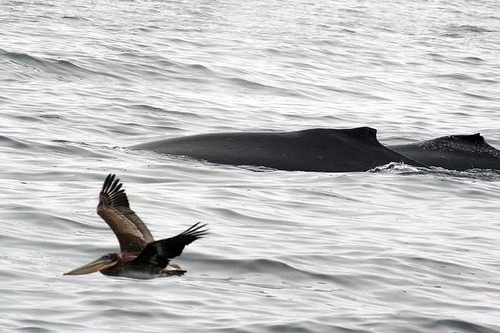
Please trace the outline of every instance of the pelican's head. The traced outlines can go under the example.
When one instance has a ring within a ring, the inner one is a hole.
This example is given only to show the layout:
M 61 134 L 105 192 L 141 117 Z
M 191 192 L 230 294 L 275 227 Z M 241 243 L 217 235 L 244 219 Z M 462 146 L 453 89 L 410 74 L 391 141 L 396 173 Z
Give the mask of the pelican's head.
M 115 253 L 110 253 L 103 256 L 96 260 L 68 272 L 64 273 L 64 275 L 79 275 L 88 274 L 103 270 L 113 266 L 121 259 L 119 254 Z

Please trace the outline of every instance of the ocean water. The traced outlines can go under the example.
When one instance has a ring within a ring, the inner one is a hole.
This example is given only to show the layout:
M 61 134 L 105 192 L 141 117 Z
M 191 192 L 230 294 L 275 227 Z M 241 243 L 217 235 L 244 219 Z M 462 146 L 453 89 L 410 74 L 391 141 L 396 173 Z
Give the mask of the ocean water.
M 0 223 L 0 332 L 13 332 L 500 332 L 500 174 L 491 171 L 453 172 L 442 170 L 425 171 L 398 165 L 385 166 L 367 173 L 327 173 L 274 171 L 251 167 L 226 166 L 126 149 L 132 145 L 167 137 L 223 131 L 294 130 L 319 127 L 342 128 L 372 126 L 384 145 L 414 142 L 444 135 L 481 133 L 492 146 L 500 147 L 500 3 L 494 0 L 366 1 L 191 1 L 17 1 L 1 0 L 0 5 Z M 100 274 L 62 277 L 62 273 L 119 248 L 115 236 L 95 212 L 100 185 L 108 173 L 116 173 L 123 182 L 132 206 L 157 239 L 173 236 L 198 221 L 209 223 L 211 235 L 188 246 L 175 261 L 189 272 L 183 277 L 137 280 L 107 277 Z

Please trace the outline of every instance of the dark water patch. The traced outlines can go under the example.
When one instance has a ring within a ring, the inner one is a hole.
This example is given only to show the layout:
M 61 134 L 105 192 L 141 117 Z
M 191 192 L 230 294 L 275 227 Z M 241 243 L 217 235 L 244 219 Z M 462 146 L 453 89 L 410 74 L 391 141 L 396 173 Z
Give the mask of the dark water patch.
M 194 46 L 196 47 L 205 48 L 213 47 L 217 49 L 216 45 L 213 41 L 197 40 L 189 38 L 172 37 L 165 36 L 164 39 L 165 40 L 172 43 L 174 45 L 184 46 L 190 48 Z
M 339 31 L 343 33 L 353 34 L 357 34 L 357 31 L 351 29 L 343 28 Z
M 269 47 L 262 50 L 262 52 L 264 52 L 272 56 L 276 56 L 288 58 L 292 58 L 296 56 L 293 51 L 289 48 L 283 47 L 284 48 Z
M 61 17 L 62 19 L 76 21 L 89 21 L 89 20 L 81 16 L 71 15 L 65 15 Z
M 279 219 L 268 217 L 263 217 L 257 216 L 260 212 L 251 212 L 239 210 L 225 208 L 215 207 L 207 207 L 207 210 L 213 213 L 223 217 L 229 220 L 245 221 L 254 224 L 259 223 L 265 225 L 295 225 L 294 223 L 289 221 L 285 219 Z M 267 172 L 276 171 L 275 169 L 271 169 L 267 168 L 266 169 L 250 167 L 244 167 L 245 170 L 256 172 Z
M 245 88 L 256 90 L 268 90 L 275 89 L 276 87 L 253 81 L 237 77 L 231 77 L 227 78 L 227 80 L 232 83 L 238 86 Z
M 44 123 L 44 121 L 42 118 L 42 117 L 34 115 L 35 116 L 24 115 L 20 114 L 22 115 L 14 115 L 14 119 L 15 117 L 16 119 L 26 123 Z
M 182 65 L 190 71 L 191 71 L 206 75 L 215 76 L 215 71 L 211 69 L 204 65 L 200 64 L 184 64 Z
M 133 54 L 137 59 L 141 60 L 141 65 L 148 66 L 146 65 L 152 66 L 153 62 L 155 66 L 156 67 L 151 67 L 154 68 L 163 69 L 163 70 L 170 67 L 175 67 L 179 66 L 179 63 L 171 60 L 168 60 L 164 58 L 159 58 L 156 56 L 147 56 L 143 55 L 140 53 L 133 53 Z M 130 52 L 129 55 L 130 57 Z
M 448 261 L 430 258 L 407 257 L 406 259 L 412 266 L 411 270 L 417 275 L 423 275 L 427 279 L 432 279 L 441 278 L 441 280 L 435 280 L 435 283 L 444 284 L 448 287 L 454 285 L 470 292 L 475 292 L 477 289 L 485 291 L 485 287 L 479 287 L 467 284 L 471 282 L 471 275 L 473 275 L 476 270 L 468 265 L 457 262 L 460 259 L 455 259 L 455 263 L 449 259 Z M 420 245 L 424 249 L 429 243 L 425 243 Z M 415 246 L 415 241 L 410 245 Z M 451 281 L 447 283 L 443 281 Z
M 156 316 L 150 313 L 139 308 L 134 309 L 130 308 L 125 309 L 125 308 L 116 308 L 112 309 L 106 309 L 102 310 L 102 315 L 103 313 L 104 317 L 111 318 L 126 318 L 130 319 L 135 318 L 143 320 L 149 318 L 155 318 Z
M 56 213 L 48 213 L 37 211 L 33 212 L 36 216 L 37 219 L 45 221 L 44 225 L 44 229 L 51 232 L 63 232 L 74 233 L 83 230 L 87 231 L 92 230 L 101 230 L 105 229 L 106 225 L 102 225 L 95 223 L 90 224 L 81 220 L 81 214 L 72 210 L 69 210 L 66 215 L 60 215 Z M 100 221 L 96 214 L 95 220 Z M 87 213 L 84 217 L 88 218 Z
M 104 159 L 109 158 L 109 154 L 97 152 L 94 146 L 89 145 L 83 142 L 72 142 L 65 140 L 51 140 L 50 143 L 38 141 L 23 141 L 11 139 L 0 135 L 0 147 L 6 147 L 18 150 L 26 150 L 34 154 L 43 154 L 52 153 L 70 156 L 75 156 L 91 158 L 102 158 Z
M 432 52 L 433 53 L 428 53 L 427 56 L 433 61 L 440 64 L 445 63 L 449 63 L 449 61 L 448 57 L 443 54 L 436 53 Z
M 39 147 L 46 150 L 56 153 L 60 154 L 76 156 L 94 158 L 109 158 L 109 154 L 100 153 L 96 151 L 94 146 L 89 145 L 83 142 L 72 142 L 65 140 L 52 140 L 50 144 L 40 144 Z
M 276 93 L 280 95 L 291 95 L 295 96 L 296 95 L 293 91 L 274 86 L 267 84 L 257 82 L 247 79 L 235 77 L 225 78 L 230 83 L 242 88 L 260 92 L 265 92 L 269 94 Z
M 496 333 L 500 332 L 500 326 L 490 325 L 489 327 L 482 324 L 479 324 L 456 318 L 458 319 L 443 319 L 433 320 L 429 322 L 424 324 L 423 327 L 429 329 L 429 331 L 435 332 L 448 331 L 452 330 L 463 333 Z
M 206 120 L 206 115 L 195 112 L 183 111 L 170 110 L 143 104 L 136 104 L 134 105 L 127 105 L 127 108 L 143 111 L 151 111 L 158 112 L 161 117 L 157 120 L 162 120 L 164 121 L 170 117 L 175 117 L 177 121 L 179 121 L 184 118 L 187 118 L 191 120 Z
M 360 97 L 365 99 L 383 101 L 387 101 L 390 100 L 386 98 L 379 95 L 375 95 L 374 93 L 362 92 L 364 91 L 358 90 L 348 89 L 330 86 L 315 85 L 317 86 L 317 87 L 325 90 L 331 92 L 339 93 L 344 95 Z
M 160 29 L 160 27 L 159 26 L 155 26 L 151 25 L 146 27 L 142 26 L 144 27 L 139 27 L 139 31 L 146 32 L 148 33 L 153 31 L 156 30 Z
M 468 56 L 469 57 L 465 57 L 461 58 L 463 62 L 470 63 L 480 63 L 485 61 L 483 59 L 478 57 Z
M 112 64 L 115 72 L 121 73 L 122 78 L 127 81 L 131 82 L 135 82 L 138 80 L 144 81 L 159 80 L 164 80 L 168 77 L 174 75 L 178 75 L 178 70 L 172 67 L 159 66 L 146 61 L 144 59 L 140 60 L 138 59 L 133 61 L 125 61 L 117 62 Z
M 262 276 L 270 274 L 280 278 L 273 281 L 273 284 L 278 283 L 282 280 L 286 281 L 289 280 L 299 283 L 300 282 L 306 282 L 313 278 L 316 282 L 320 281 L 330 283 L 340 280 L 331 275 L 315 272 L 311 272 L 294 267 L 281 261 L 269 259 L 209 259 L 205 260 L 205 263 L 210 266 L 212 271 L 231 272 L 237 271 L 239 276 Z
M 352 328 L 332 323 L 324 323 L 316 319 L 299 319 L 295 320 L 289 319 L 280 319 L 281 323 L 253 324 L 244 324 L 236 326 L 231 326 L 227 327 L 225 326 L 217 328 L 214 332 L 243 333 L 258 333 L 262 332 L 279 333 L 316 333 L 321 332 L 356 333 L 368 333 L 373 331 Z M 335 320 L 334 316 L 332 316 L 331 321 Z
M 451 24 L 444 28 L 444 31 L 441 36 L 455 39 L 470 38 L 482 34 L 496 32 L 492 30 L 481 27 L 472 25 L 459 25 Z
M 52 332 L 56 331 L 65 332 L 71 332 L 76 329 L 82 329 L 86 326 L 80 324 L 70 323 L 65 323 L 64 320 L 53 320 L 31 319 L 21 319 L 20 322 L 24 327 L 16 329 L 17 331 L 24 332 Z M 36 312 L 31 315 L 36 316 Z
M 439 79 L 446 79 L 462 81 L 467 81 L 473 83 L 495 84 L 497 83 L 497 81 L 492 79 L 484 79 L 478 78 L 468 74 L 460 73 L 452 73 L 448 74 L 444 74 L 432 75 L 430 77 L 436 78 Z
M 291 120 L 302 121 L 306 121 L 312 118 L 319 121 L 322 124 L 335 124 L 341 122 L 343 119 L 339 116 L 331 114 L 332 115 L 315 115 L 317 114 L 312 115 L 296 113 L 291 113 L 286 115 L 286 119 Z
M 183 75 L 179 75 L 175 77 L 176 81 L 181 82 L 186 82 L 192 84 L 210 84 L 208 83 L 212 80 L 211 79 L 204 77 L 196 77 Z
M 451 24 L 446 27 L 448 30 L 453 31 L 460 33 L 467 33 L 469 32 L 473 33 L 477 33 L 494 32 L 494 30 L 491 30 L 483 27 L 472 25 L 461 25 Z
M 500 99 L 495 97 L 485 96 L 484 94 L 480 94 L 468 92 L 466 92 L 465 91 L 461 93 L 466 97 L 470 97 L 476 99 L 487 101 L 491 101 L 498 102 Z
M 28 5 L 39 7 L 48 7 L 53 8 L 51 7 L 56 7 L 56 5 L 47 1 L 36 1 Z M 20 3 L 26 4 L 23 0 L 23 2 L 20 1 Z
M 475 79 L 471 76 L 466 74 L 460 73 L 453 73 L 451 74 L 445 74 L 433 75 L 430 77 L 439 78 L 443 78 L 456 80 L 465 81 L 475 81 Z
M 30 325 L 21 328 L 17 328 L 16 331 L 23 332 L 42 332 L 40 333 L 47 332 L 52 332 L 52 328 L 51 329 L 46 329 L 41 326 L 29 326 Z M 47 325 L 49 326 L 53 327 L 51 326 L 53 325 Z
M 351 14 L 356 17 L 359 16 L 363 17 L 364 16 L 372 10 L 367 6 L 361 5 L 356 6 L 339 8 L 339 11 L 344 12 Z
M 136 104 L 138 105 L 133 105 L 127 106 L 138 110 L 145 111 L 152 111 L 161 113 L 166 112 L 164 113 L 169 112 L 163 108 L 154 106 L 141 104 Z
M 47 76 L 55 78 L 59 80 L 80 79 L 85 79 L 93 77 L 96 75 L 117 78 L 119 78 L 113 74 L 90 70 L 79 66 L 70 61 L 66 60 L 38 57 L 25 53 L 11 52 L 0 48 L 0 59 L 21 66 L 21 72 L 29 77 Z M 20 70 L 13 69 L 14 73 Z
M 52 119 L 62 119 L 63 117 L 61 115 L 57 114 L 43 114 L 39 116 L 41 117 L 39 118 Z
M 17 149 L 28 149 L 30 146 L 26 143 L 20 140 L 13 139 L 9 137 L 1 135 L 0 136 L 0 147 L 7 147 Z

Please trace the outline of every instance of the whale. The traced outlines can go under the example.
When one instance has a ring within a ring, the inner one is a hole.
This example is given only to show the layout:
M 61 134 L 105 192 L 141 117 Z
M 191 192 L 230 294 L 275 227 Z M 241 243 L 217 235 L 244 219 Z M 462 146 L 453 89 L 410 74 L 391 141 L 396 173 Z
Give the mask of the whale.
M 203 134 L 164 139 L 133 146 L 129 148 L 152 151 L 156 153 L 188 157 L 214 163 L 241 166 L 258 166 L 287 171 L 340 172 L 363 172 L 393 162 L 403 163 L 419 167 L 427 167 L 426 164 L 407 157 L 384 146 L 377 140 L 377 130 L 369 127 L 360 127 L 349 129 L 333 129 L 319 128 L 287 132 L 236 132 Z
M 500 151 L 486 142 L 483 136 L 478 133 L 471 135 L 453 135 L 445 136 L 430 140 L 407 144 L 399 145 L 391 145 L 387 147 L 392 150 L 414 160 L 430 166 L 439 167 L 451 170 L 463 171 L 473 169 L 485 169 L 500 170 Z
M 147 150 L 162 154 L 182 156 L 214 163 L 242 166 L 257 166 L 289 171 L 344 172 L 358 172 L 367 171 L 394 162 L 422 168 L 439 167 L 451 170 L 462 171 L 473 169 L 485 169 L 500 170 L 500 151 L 487 143 L 479 133 L 471 135 L 449 135 L 430 140 L 406 144 L 384 146 L 377 140 L 377 130 L 368 126 L 349 129 L 335 129 L 319 128 L 288 132 L 236 132 L 203 134 L 164 139 L 136 145 L 129 148 Z

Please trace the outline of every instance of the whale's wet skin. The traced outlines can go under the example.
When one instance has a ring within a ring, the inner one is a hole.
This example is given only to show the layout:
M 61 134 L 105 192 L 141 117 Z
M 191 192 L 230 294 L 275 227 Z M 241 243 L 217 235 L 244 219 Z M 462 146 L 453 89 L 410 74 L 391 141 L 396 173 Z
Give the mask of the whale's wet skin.
M 215 133 L 160 140 L 134 146 L 133 149 L 144 149 L 164 154 L 179 155 L 221 164 L 262 166 L 280 170 L 299 171 L 344 172 L 366 171 L 393 162 L 398 162 L 420 167 L 440 167 L 452 170 L 483 169 L 493 169 L 500 170 L 500 151 L 486 143 L 479 134 L 471 135 L 450 136 L 413 144 L 384 147 L 376 138 L 376 130 L 368 127 L 349 129 L 311 129 L 302 131 L 269 133 L 263 132 Z
M 479 133 L 472 135 L 454 135 L 442 137 L 431 140 L 419 142 L 412 144 L 388 146 L 387 147 L 407 157 L 431 166 L 441 167 L 447 169 L 461 171 L 471 169 L 483 169 L 500 170 L 500 151 L 487 143 Z
M 199 135 L 163 140 L 138 145 L 132 148 L 150 150 L 160 153 L 175 155 L 181 155 L 216 163 L 236 165 L 252 165 L 292 171 L 313 171 L 336 172 L 365 171 L 392 162 L 401 162 L 413 165 L 423 166 L 422 164 L 407 158 L 384 147 L 376 139 L 376 130 L 366 127 L 343 130 L 327 129 L 315 129 L 293 132 L 263 133 L 227 133 Z

